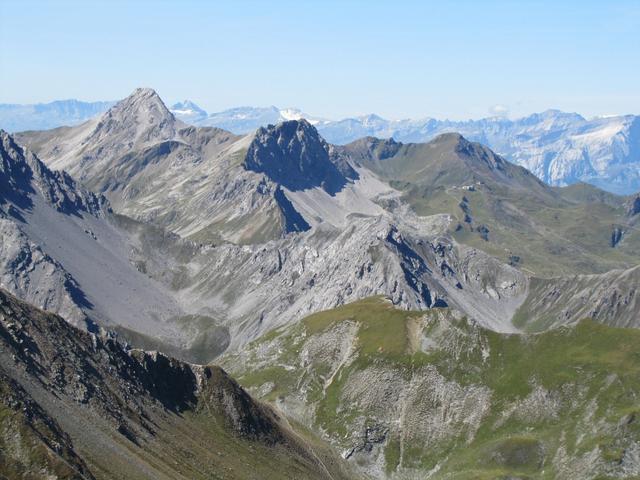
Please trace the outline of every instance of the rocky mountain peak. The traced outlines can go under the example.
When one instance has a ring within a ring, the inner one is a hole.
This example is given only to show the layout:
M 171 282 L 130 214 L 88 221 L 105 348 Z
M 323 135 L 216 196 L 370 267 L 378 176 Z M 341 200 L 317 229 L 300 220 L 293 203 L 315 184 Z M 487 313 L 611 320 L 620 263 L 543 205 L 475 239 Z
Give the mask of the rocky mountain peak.
M 175 115 L 178 118 L 182 119 L 188 123 L 191 122 L 195 122 L 203 119 L 207 117 L 207 112 L 200 107 L 191 100 L 186 99 L 184 101 L 173 104 L 170 109 L 171 113 Z
M 3 130 L 0 130 L 0 158 L 2 159 L 2 163 L 0 166 L 2 172 L 7 173 L 16 168 L 21 164 L 26 164 L 22 148 L 16 143 L 14 138 L 10 134 Z
M 134 92 L 113 107 L 112 111 L 123 113 L 147 114 L 152 116 L 159 120 L 174 120 L 173 116 L 160 97 L 152 88 L 137 88 Z
M 92 143 L 109 137 L 114 140 L 133 142 L 169 139 L 175 136 L 176 130 L 176 119 L 155 91 L 149 88 L 137 88 L 134 92 L 103 114 L 91 135 L 86 139 L 84 143 Z
M 316 128 L 305 119 L 287 121 L 258 129 L 248 151 L 245 163 L 246 169 L 266 174 L 272 180 L 291 190 L 301 190 L 317 187 L 321 187 L 330 194 L 334 194 L 341 190 L 350 178 L 356 178 L 356 172 L 335 153 L 319 134 Z
M 147 87 L 138 87 L 127 97 L 119 103 L 130 101 L 135 101 L 139 99 L 149 99 L 156 100 L 162 102 L 162 101 L 157 93 L 154 89 Z
M 435 144 L 439 144 L 456 146 L 459 145 L 465 145 L 469 143 L 469 142 L 464 136 L 457 132 L 449 132 L 438 135 L 432 140 L 428 143 Z
M 176 104 L 172 105 L 171 109 L 190 109 L 196 111 L 203 112 L 205 111 L 192 101 L 187 99 L 183 100 L 185 101 L 174 103 Z
M 465 137 L 458 133 L 445 133 L 438 136 L 432 140 L 431 145 L 455 152 L 465 163 L 472 168 L 476 167 L 487 168 L 490 170 L 497 170 L 501 171 L 507 169 L 507 163 L 503 158 L 496 154 L 490 149 L 479 143 L 468 141 Z

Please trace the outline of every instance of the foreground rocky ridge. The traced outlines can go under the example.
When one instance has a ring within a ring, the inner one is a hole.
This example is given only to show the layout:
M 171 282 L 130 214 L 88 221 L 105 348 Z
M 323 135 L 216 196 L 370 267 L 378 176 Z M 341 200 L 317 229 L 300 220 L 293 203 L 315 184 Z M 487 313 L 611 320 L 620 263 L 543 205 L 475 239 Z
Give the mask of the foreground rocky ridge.
M 206 367 L 182 363 L 160 353 L 126 349 L 113 338 L 78 331 L 61 318 L 28 306 L 0 289 L 0 409 L 2 421 L 0 429 L 0 469 L 6 478 L 40 478 L 51 474 L 59 478 L 167 478 L 347 478 L 345 471 L 327 448 L 311 445 L 312 437 L 305 438 L 291 429 L 285 420 L 271 408 L 256 402 L 219 367 Z
M 375 478 L 411 479 L 416 478 L 451 479 L 504 478 L 557 479 L 634 478 L 640 474 L 640 430 L 638 426 L 636 397 L 640 392 L 635 358 L 638 354 L 639 331 L 601 326 L 588 319 L 573 327 L 564 327 L 537 335 L 511 335 L 492 332 L 443 308 L 422 312 L 397 310 L 385 299 L 373 298 L 309 316 L 297 325 L 279 329 L 250 344 L 244 352 L 224 357 L 224 365 L 257 396 L 271 401 L 290 416 L 318 430 L 362 472 Z

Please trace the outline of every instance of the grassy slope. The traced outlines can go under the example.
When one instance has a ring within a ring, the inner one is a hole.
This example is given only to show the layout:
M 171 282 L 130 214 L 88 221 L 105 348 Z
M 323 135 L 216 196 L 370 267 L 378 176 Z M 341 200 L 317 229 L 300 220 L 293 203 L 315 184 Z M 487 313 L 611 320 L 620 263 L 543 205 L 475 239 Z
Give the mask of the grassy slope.
M 282 401 L 305 389 L 305 400 L 316 412 L 311 422 L 315 428 L 325 432 L 332 442 L 344 448 L 350 446 L 343 440 L 363 416 L 370 422 L 380 422 L 379 414 L 363 410 L 356 404 L 345 404 L 346 393 L 365 371 L 385 369 L 406 382 L 416 379 L 427 366 L 432 366 L 448 381 L 463 388 L 484 387 L 491 391 L 490 407 L 469 441 L 465 435 L 454 435 L 434 446 L 423 448 L 429 440 L 428 436 L 413 439 L 413 448 L 402 447 L 402 433 L 391 427 L 384 445 L 385 466 L 388 475 L 408 469 L 429 470 L 439 464 L 437 478 L 497 478 L 514 474 L 534 478 L 557 478 L 578 467 L 572 463 L 595 451 L 596 460 L 587 478 L 593 478 L 620 464 L 626 447 L 640 439 L 640 411 L 637 400 L 640 393 L 640 331 L 608 327 L 586 320 L 574 328 L 562 328 L 537 335 L 503 335 L 470 326 L 463 320 L 455 320 L 445 311 L 427 313 L 417 336 L 430 339 L 427 350 L 416 349 L 416 323 L 423 314 L 395 310 L 379 299 L 369 299 L 308 317 L 296 327 L 273 332 L 249 346 L 246 364 L 233 357 L 227 360 L 245 386 L 258 391 L 266 384 L 274 385 L 264 398 Z M 333 371 L 328 358 L 312 358 L 306 367 L 301 354 L 314 338 L 346 322 L 354 322 L 357 326 L 353 359 Z M 269 366 L 260 366 L 255 355 L 259 349 L 261 355 L 276 352 Z M 562 448 L 572 460 L 554 462 L 554 454 Z M 373 393 L 379 385 L 364 386 Z M 399 418 L 382 419 L 390 425 Z M 538 392 L 544 392 L 541 399 L 535 400 Z M 328 374 L 334 379 L 326 384 Z
M 452 133 L 425 144 L 409 144 L 401 146 L 392 156 L 382 159 L 376 158 L 377 152 L 363 154 L 363 163 L 404 192 L 404 197 L 420 216 L 448 212 L 456 220 L 452 225 L 453 234 L 458 241 L 480 248 L 507 262 L 519 256 L 518 265 L 530 273 L 543 277 L 579 273 L 599 273 L 615 268 L 627 268 L 640 262 L 640 235 L 625 215 L 624 198 L 582 184 L 564 188 L 554 188 L 546 186 L 523 168 L 499 160 L 487 149 L 476 144 L 470 144 Z M 611 248 L 611 235 L 615 227 L 622 227 L 628 234 L 616 248 Z M 464 222 L 465 213 L 459 206 L 466 197 L 471 223 Z M 489 228 L 488 240 L 484 240 L 477 229 L 483 225 Z M 361 153 L 361 145 L 357 144 L 345 148 Z M 472 185 L 475 191 L 464 190 L 460 187 Z
M 114 436 L 112 440 L 127 451 L 128 456 L 124 457 L 118 453 L 110 454 L 110 448 L 99 455 L 95 450 L 79 447 L 81 452 L 98 479 L 125 478 L 129 480 L 155 478 L 176 478 L 194 480 L 225 479 L 309 479 L 326 478 L 320 472 L 314 473 L 308 462 L 303 462 L 297 452 L 292 452 L 281 446 L 270 446 L 240 438 L 224 429 L 221 419 L 186 411 L 181 417 L 159 422 L 157 435 L 141 449 L 123 438 Z M 332 453 L 325 449 L 323 459 L 337 478 L 345 478 L 338 473 L 340 466 L 331 467 Z
M 412 185 L 406 187 L 405 198 L 421 216 L 439 213 L 450 213 L 456 220 L 452 226 L 462 225 L 462 229 L 454 232 L 454 237 L 459 241 L 484 250 L 507 262 L 514 255 L 520 257 L 519 266 L 539 276 L 551 276 L 575 273 L 597 273 L 616 268 L 625 268 L 636 264 L 640 258 L 640 237 L 628 224 L 622 205 L 614 206 L 607 203 L 574 203 L 561 198 L 543 201 L 525 193 L 481 186 L 472 192 L 459 189 L 428 189 Z M 612 231 L 615 226 L 629 229 L 631 233 L 615 249 L 610 245 Z M 464 213 L 459 206 L 465 196 L 473 223 L 467 225 L 464 221 Z M 489 227 L 489 240 L 485 241 L 475 230 L 481 224 Z

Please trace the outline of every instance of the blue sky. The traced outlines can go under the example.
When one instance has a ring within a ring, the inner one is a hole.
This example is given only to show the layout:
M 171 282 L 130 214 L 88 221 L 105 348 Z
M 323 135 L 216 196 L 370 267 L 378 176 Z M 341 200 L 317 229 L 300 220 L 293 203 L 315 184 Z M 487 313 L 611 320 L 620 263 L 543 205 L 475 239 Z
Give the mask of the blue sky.
M 168 104 L 188 97 L 210 112 L 241 105 L 299 107 L 311 114 L 334 118 L 373 112 L 389 118 L 426 117 L 460 119 L 486 117 L 495 112 L 515 117 L 552 107 L 592 115 L 640 113 L 640 1 L 374 1 L 174 1 L 64 1 L 0 0 L 0 103 L 30 103 L 66 98 L 99 100 L 123 98 L 138 86 L 153 86 Z

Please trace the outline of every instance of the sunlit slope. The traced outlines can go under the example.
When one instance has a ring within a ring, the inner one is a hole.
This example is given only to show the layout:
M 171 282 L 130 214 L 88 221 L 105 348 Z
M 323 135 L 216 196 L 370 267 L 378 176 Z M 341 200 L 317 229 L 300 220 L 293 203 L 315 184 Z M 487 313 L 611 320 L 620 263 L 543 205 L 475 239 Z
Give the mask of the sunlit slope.
M 637 397 L 640 393 L 640 331 L 609 327 L 585 320 L 574 327 L 563 327 L 540 334 L 510 335 L 488 331 L 445 309 L 420 312 L 397 310 L 378 296 L 308 317 L 298 325 L 275 331 L 249 345 L 248 351 L 227 358 L 225 363 L 245 387 L 321 433 L 363 471 L 377 478 L 413 478 L 431 472 L 433 478 L 506 478 L 573 479 L 628 477 L 640 473 L 640 464 L 635 456 L 640 438 Z

